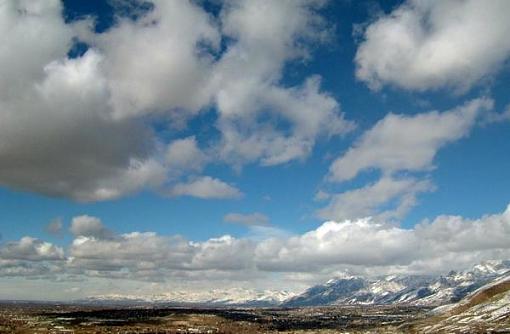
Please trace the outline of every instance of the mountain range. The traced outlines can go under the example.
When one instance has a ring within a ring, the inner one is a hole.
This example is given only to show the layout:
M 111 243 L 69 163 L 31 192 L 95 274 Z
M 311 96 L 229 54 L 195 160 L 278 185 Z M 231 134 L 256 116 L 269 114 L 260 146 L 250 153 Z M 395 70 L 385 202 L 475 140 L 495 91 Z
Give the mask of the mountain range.
M 81 301 L 89 303 L 151 303 L 181 305 L 236 306 L 259 307 L 269 307 L 273 306 L 292 307 L 338 305 L 387 305 L 398 304 L 426 306 L 436 306 L 457 303 L 470 294 L 487 285 L 504 278 L 510 273 L 510 260 L 486 261 L 464 271 L 452 271 L 445 275 L 435 276 L 401 275 L 391 275 L 371 278 L 355 275 L 345 275 L 331 279 L 325 283 L 313 286 L 299 294 L 283 291 L 266 290 L 262 291 L 237 288 L 225 290 L 213 290 L 193 293 L 176 291 L 162 294 L 145 296 L 131 295 L 101 295 L 91 296 Z
M 190 292 L 180 291 L 173 291 L 160 294 L 146 295 L 126 295 L 112 294 L 91 296 L 78 302 L 97 304 L 144 304 L 151 303 L 183 306 L 190 305 L 217 306 L 235 306 L 258 307 L 267 307 L 281 305 L 296 294 L 287 291 L 273 290 L 261 290 L 250 289 L 234 288 L 224 290 L 216 289 L 205 291 Z
M 486 261 L 468 270 L 459 272 L 451 271 L 447 275 L 433 276 L 397 276 L 393 275 L 374 278 L 367 278 L 360 276 L 348 276 L 332 279 L 325 283 L 314 286 L 300 294 L 283 301 L 282 306 L 292 307 L 334 305 L 353 305 L 357 304 L 372 305 L 404 304 L 426 306 L 436 306 L 458 302 L 470 293 L 485 285 L 506 275 L 510 270 L 510 261 Z

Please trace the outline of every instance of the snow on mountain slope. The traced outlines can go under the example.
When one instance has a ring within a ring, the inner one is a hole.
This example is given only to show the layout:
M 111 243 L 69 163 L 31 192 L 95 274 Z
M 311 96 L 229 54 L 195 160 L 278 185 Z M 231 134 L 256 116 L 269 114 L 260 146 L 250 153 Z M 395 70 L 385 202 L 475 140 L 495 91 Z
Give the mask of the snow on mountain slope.
M 419 322 L 411 327 L 414 331 L 422 333 L 451 333 L 492 332 L 497 333 L 510 331 L 510 275 L 505 275 L 495 281 L 481 287 L 457 303 L 441 307 L 434 310 L 435 316 Z
M 510 270 L 510 261 L 487 261 L 473 267 L 471 270 L 459 272 L 452 271 L 448 275 L 436 277 L 412 276 L 389 276 L 370 279 L 358 276 L 344 277 L 330 280 L 326 283 L 314 286 L 297 296 L 291 298 L 284 303 L 285 306 L 307 306 L 353 304 L 405 304 L 429 306 L 434 306 L 457 302 L 470 293 L 503 275 Z
M 175 291 L 154 295 L 118 295 L 114 294 L 90 296 L 82 302 L 101 303 L 155 303 L 178 304 L 191 304 L 220 305 L 266 306 L 279 305 L 285 300 L 294 296 L 295 294 L 285 291 L 262 290 L 264 291 L 236 288 L 232 289 L 222 290 L 217 289 L 197 292 L 181 291 Z

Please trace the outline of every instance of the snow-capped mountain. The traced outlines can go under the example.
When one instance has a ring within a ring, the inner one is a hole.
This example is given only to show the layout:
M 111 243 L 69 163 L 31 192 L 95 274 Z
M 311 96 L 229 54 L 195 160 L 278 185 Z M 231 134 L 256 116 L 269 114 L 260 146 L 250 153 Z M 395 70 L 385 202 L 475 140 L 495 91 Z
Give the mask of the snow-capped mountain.
M 510 260 L 505 261 L 487 261 L 474 266 L 470 270 L 457 272 L 452 271 L 446 275 L 438 276 L 398 276 L 394 275 L 375 278 L 367 278 L 360 276 L 345 274 L 330 280 L 323 284 L 312 286 L 301 294 L 297 294 L 285 291 L 244 289 L 238 288 L 223 290 L 218 289 L 205 291 L 174 291 L 152 295 L 117 295 L 113 294 L 92 296 L 81 301 L 89 303 L 120 303 L 124 304 L 149 303 L 180 305 L 241 306 L 265 307 L 274 306 L 297 307 L 303 306 L 348 305 L 360 304 L 371 305 L 407 304 L 411 305 L 434 306 L 449 304 L 457 302 L 477 289 L 510 273 Z
M 510 261 L 486 261 L 467 271 L 457 272 L 452 271 L 448 275 L 436 277 L 430 276 L 389 276 L 370 279 L 359 276 L 348 276 L 330 280 L 324 284 L 313 286 L 301 294 L 290 298 L 283 303 L 284 306 L 308 306 L 354 304 L 405 304 L 431 306 L 456 302 L 482 286 L 502 276 L 510 270 Z
M 217 289 L 197 292 L 181 291 L 174 291 L 160 294 L 148 295 L 122 295 L 112 294 L 91 296 L 81 301 L 92 303 L 149 303 L 172 304 L 194 304 L 218 306 L 271 306 L 278 305 L 288 299 L 293 297 L 295 294 L 286 291 L 264 290 L 258 290 L 235 288 L 233 289 L 221 290 Z

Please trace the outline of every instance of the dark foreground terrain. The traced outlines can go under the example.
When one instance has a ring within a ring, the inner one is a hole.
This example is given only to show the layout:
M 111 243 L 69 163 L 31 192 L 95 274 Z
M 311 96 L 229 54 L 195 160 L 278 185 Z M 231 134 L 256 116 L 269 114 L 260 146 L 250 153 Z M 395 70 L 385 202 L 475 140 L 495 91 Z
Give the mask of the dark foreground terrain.
M 234 308 L 166 307 L 145 305 L 136 307 L 76 305 L 51 303 L 42 304 L 27 302 L 10 302 L 0 303 L 0 333 L 181 333 L 376 333 L 510 333 L 510 281 L 502 281 L 478 291 L 459 303 L 449 305 L 433 310 L 429 307 L 407 306 L 335 306 L 292 308 Z
M 356 306 L 282 309 L 250 309 L 238 308 L 234 309 L 190 308 L 101 308 L 87 306 L 48 304 L 18 303 L 5 303 L 0 306 L 0 333 L 277 333 L 391 333 L 406 332 L 399 329 L 402 325 L 418 319 L 423 319 L 427 309 L 415 307 L 377 306 L 364 307 Z

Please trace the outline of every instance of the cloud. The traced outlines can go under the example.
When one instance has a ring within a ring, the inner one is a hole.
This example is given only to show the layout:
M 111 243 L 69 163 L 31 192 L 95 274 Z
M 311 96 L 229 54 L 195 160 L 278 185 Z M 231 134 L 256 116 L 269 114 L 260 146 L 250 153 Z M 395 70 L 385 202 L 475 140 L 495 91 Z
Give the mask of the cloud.
M 218 179 L 207 176 L 202 176 L 190 181 L 186 183 L 178 183 L 168 190 L 167 194 L 171 196 L 190 196 L 205 199 L 233 199 L 243 197 L 243 193 L 233 186 L 226 183 Z
M 191 262 L 190 267 L 194 269 L 234 270 L 240 270 L 250 268 L 252 262 L 248 259 L 253 255 L 255 246 L 253 241 L 246 239 L 237 239 L 228 235 L 226 235 L 219 238 L 212 238 L 202 243 L 194 244 L 199 250 L 194 256 Z
M 401 219 L 416 203 L 416 198 L 417 194 L 434 190 L 435 188 L 429 180 L 417 180 L 413 178 L 399 178 L 383 177 L 376 182 L 363 187 L 330 196 L 331 200 L 329 204 L 317 212 L 320 218 L 340 221 L 376 215 L 375 220 L 380 220 Z M 394 203 L 395 208 L 388 208 L 388 202 Z
M 107 239 L 112 237 L 113 233 L 104 226 L 99 218 L 94 217 L 85 215 L 73 217 L 70 228 L 70 232 L 76 237 L 80 237 L 81 236 L 86 237 L 90 237 L 100 239 Z
M 459 92 L 465 91 L 482 80 L 495 73 L 510 56 L 510 42 L 507 37 L 510 33 L 510 23 L 506 17 L 510 7 L 509 1 L 501 0 L 487 2 L 479 0 L 458 1 L 454 0 L 435 2 L 409 0 L 388 14 L 382 16 L 367 26 L 356 54 L 355 61 L 357 66 L 356 77 L 365 82 L 373 89 L 379 89 L 385 84 L 396 86 L 401 88 L 420 91 L 443 88 L 452 88 Z
M 222 286 L 239 284 L 246 281 L 253 285 L 254 278 L 267 280 L 276 275 L 285 275 L 287 285 L 301 284 L 304 276 L 308 282 L 324 278 L 346 269 L 356 273 L 375 275 L 393 273 L 429 274 L 465 268 L 486 259 L 507 259 L 510 255 L 510 204 L 504 212 L 485 216 L 477 219 L 468 219 L 458 216 L 439 216 L 432 220 L 422 222 L 411 228 L 402 228 L 381 219 L 376 221 L 370 218 L 325 222 L 316 228 L 302 234 L 292 235 L 266 227 L 254 226 L 261 229 L 258 237 L 245 237 L 237 238 L 226 235 L 202 241 L 192 241 L 177 235 L 166 236 L 151 232 L 112 233 L 108 238 L 97 237 L 94 232 L 80 232 L 66 249 L 29 237 L 0 245 L 0 272 L 3 276 L 34 278 L 63 281 L 102 279 L 125 281 L 169 282 L 180 285 L 191 280 L 204 287 L 210 286 L 213 280 L 222 280 Z
M 285 2 L 263 1 L 250 1 L 238 2 L 232 1 L 226 3 L 221 13 L 222 33 L 234 41 L 227 49 L 215 66 L 211 83 L 219 116 L 217 127 L 221 133 L 221 141 L 219 147 L 221 157 L 227 161 L 240 165 L 249 162 L 260 162 L 263 166 L 275 165 L 307 157 L 314 145 L 317 138 L 347 133 L 353 128 L 353 123 L 344 119 L 337 101 L 329 94 L 320 90 L 320 76 L 311 76 L 305 79 L 303 83 L 295 86 L 285 87 L 280 83 L 285 65 L 293 61 L 311 56 L 311 44 L 323 41 L 330 32 L 328 27 L 316 10 L 320 7 L 319 2 L 293 1 Z
M 35 279 L 46 280 L 52 280 L 59 274 L 62 272 L 62 266 L 54 261 L 48 262 L 38 262 L 18 260 L 0 260 L 0 275 L 4 278 L 17 278 L 18 283 L 20 277 L 33 280 Z M 19 293 L 23 291 L 16 291 Z
M 166 181 L 167 168 L 158 156 L 157 148 L 158 140 L 143 120 L 118 116 L 115 108 L 120 102 L 111 101 L 118 95 L 113 89 L 117 82 L 110 71 L 112 57 L 93 36 L 90 49 L 81 57 L 71 59 L 66 56 L 74 36 L 83 30 L 83 22 L 66 24 L 61 16 L 62 8 L 59 1 L 35 2 L 21 2 L 7 1 L 0 6 L 0 14 L 4 23 L 0 29 L 9 29 L 5 33 L 8 45 L 0 54 L 1 73 L 0 86 L 5 87 L 0 94 L 0 139 L 3 144 L 0 150 L 0 184 L 11 188 L 32 191 L 52 196 L 65 197 L 84 202 L 114 199 L 145 188 L 156 188 Z M 165 74 L 163 68 L 158 67 L 159 74 Z M 136 97 L 135 92 L 129 92 L 130 97 Z
M 323 190 L 318 190 L 315 194 L 313 200 L 317 202 L 323 201 L 329 199 L 330 199 L 332 194 Z
M 339 223 L 332 221 L 323 224 L 315 230 L 285 240 L 271 239 L 264 241 L 257 247 L 256 260 L 260 269 L 268 271 L 287 271 L 296 272 L 320 270 L 332 265 L 351 265 L 374 266 L 405 263 L 410 260 L 411 252 L 414 246 L 413 233 L 396 227 L 372 222 L 368 219 L 360 219 L 353 221 L 344 221 Z
M 110 118 L 104 79 L 99 71 L 100 55 L 93 50 L 89 50 L 83 57 L 53 62 L 44 67 L 44 80 L 34 86 L 27 82 L 27 89 L 19 91 L 20 96 L 0 101 L 2 113 L 0 127 L 0 140 L 4 143 L 0 149 L 0 183 L 10 187 L 39 192 L 47 195 L 70 197 L 79 201 L 90 201 L 112 199 L 147 186 L 160 184 L 165 177 L 165 172 L 160 164 L 148 157 L 153 143 L 148 130 L 136 122 L 115 121 Z
M 75 25 L 65 23 L 62 17 L 62 7 L 60 1 L 7 1 L 0 4 L 0 31 L 6 38 L 0 56 L 0 142 L 0 184 L 11 188 L 32 191 L 52 196 L 68 197 L 80 201 L 90 201 L 112 199 L 148 186 L 159 184 L 164 178 L 164 172 L 159 164 L 149 158 L 154 145 L 151 133 L 140 121 L 115 121 L 111 116 L 112 112 L 109 105 L 108 81 L 102 70 L 104 58 L 97 49 L 89 49 L 81 58 L 69 59 L 67 53 L 72 44 Z
M 158 270 L 167 268 L 180 269 L 186 263 L 190 261 L 193 254 L 193 247 L 185 240 L 179 236 L 171 237 L 160 236 L 152 232 L 133 232 L 106 239 L 96 238 L 89 236 L 80 236 L 74 240 L 69 250 L 70 258 L 68 265 L 77 272 L 93 275 L 98 275 L 102 272 L 110 272 L 114 273 L 126 268 L 140 277 L 151 274 L 162 275 Z
M 338 101 L 321 88 L 320 76 L 310 76 L 290 87 L 282 83 L 286 65 L 311 57 L 314 46 L 327 40 L 332 31 L 319 12 L 321 1 L 272 2 L 268 1 L 224 2 L 218 16 L 214 17 L 193 1 L 156 1 L 146 10 L 116 17 L 111 27 L 102 33 L 95 33 L 91 19 L 65 22 L 60 1 L 9 1 L 0 4 L 0 33 L 7 36 L 0 54 L 0 184 L 6 187 L 85 202 L 115 199 L 145 189 L 159 189 L 173 185 L 182 190 L 182 180 L 202 171 L 207 163 L 227 163 L 239 168 L 247 162 L 270 166 L 307 158 L 318 139 L 348 133 L 355 125 L 345 120 Z M 155 130 L 154 124 L 164 124 L 164 130 L 177 131 L 176 138 L 186 133 L 187 121 L 200 116 L 202 110 L 212 110 L 216 117 L 210 128 L 219 134 L 202 139 L 210 154 L 203 153 L 194 137 L 184 137 L 168 143 L 161 129 Z M 88 50 L 75 58 L 67 55 L 77 40 L 86 43 Z M 219 46 L 224 39 L 230 40 L 225 49 Z M 219 186 L 219 180 L 206 182 Z M 126 5 L 123 11 L 134 9 Z
M 482 120 L 482 124 L 486 125 L 488 124 L 499 123 L 503 122 L 510 121 L 510 105 L 507 105 L 503 112 L 490 112 L 485 114 L 484 116 L 485 116 Z
M 208 49 L 216 50 L 219 46 L 220 34 L 211 17 L 200 7 L 189 1 L 154 1 L 154 7 L 137 20 L 123 19 L 105 33 L 91 36 L 88 42 L 100 49 L 105 58 L 104 66 L 115 116 L 121 118 L 152 113 L 166 113 L 175 119 L 187 118 L 197 112 L 209 102 L 210 96 L 206 86 L 210 74 L 213 58 Z
M 223 221 L 230 223 L 237 224 L 249 226 L 265 226 L 269 225 L 269 218 L 263 214 L 257 212 L 249 214 L 235 213 L 230 213 L 224 216 Z
M 181 171 L 201 171 L 207 159 L 206 154 L 199 148 L 195 136 L 185 138 L 176 140 L 170 143 L 167 148 L 165 157 L 167 166 L 169 166 L 171 170 Z
M 460 139 L 468 134 L 481 114 L 492 109 L 493 101 L 487 98 L 478 98 L 456 108 L 445 112 L 432 111 L 411 116 L 403 115 L 389 114 L 364 133 L 348 151 L 340 157 L 336 159 L 330 167 L 329 176 L 330 181 L 343 181 L 352 179 L 362 171 L 372 169 L 380 169 L 385 175 L 401 171 L 421 171 L 431 169 L 434 157 L 440 148 L 447 144 Z
M 61 234 L 63 227 L 62 219 L 60 218 L 55 218 L 49 223 L 48 224 L 45 229 L 47 233 L 54 235 L 61 235 Z
M 435 191 L 435 186 L 430 179 L 422 175 L 418 177 L 398 175 L 400 173 L 427 172 L 434 168 L 433 162 L 438 151 L 446 145 L 467 136 L 476 123 L 483 123 L 491 115 L 494 102 L 489 98 L 484 97 L 469 101 L 458 107 L 444 112 L 432 111 L 411 115 L 388 114 L 371 128 L 365 131 L 344 154 L 333 161 L 326 179 L 332 183 L 349 181 L 364 171 L 380 170 L 379 179 L 373 183 L 340 193 L 327 192 L 329 204 L 317 211 L 318 216 L 324 219 L 343 220 L 371 216 L 376 220 L 401 220 L 416 204 L 419 193 Z
M 215 270 L 216 271 L 235 271 L 247 268 L 250 264 L 249 258 L 253 253 L 254 245 L 252 241 L 225 236 L 218 238 L 212 238 L 204 242 L 191 242 L 179 236 L 161 236 L 151 232 L 134 232 L 116 236 L 111 239 L 99 239 L 87 237 L 80 237 L 74 240 L 70 250 L 70 260 L 68 264 L 70 271 L 79 274 L 104 277 L 114 277 L 124 271 L 124 277 L 143 280 L 160 280 L 171 273 Z
M 214 106 L 218 115 L 216 126 L 220 133 L 220 142 L 214 144 L 221 160 L 238 165 L 259 161 L 262 165 L 275 165 L 306 157 L 311 151 L 317 138 L 346 133 L 353 128 L 353 123 L 344 120 L 338 102 L 326 92 L 320 91 L 320 76 L 312 76 L 296 87 L 283 87 L 280 82 L 286 63 L 311 56 L 309 45 L 324 40 L 330 33 L 328 26 L 318 13 L 320 2 L 311 1 L 275 2 L 265 1 L 225 2 L 216 21 L 200 7 L 188 1 L 175 2 L 155 1 L 153 10 L 136 21 L 124 20 L 105 33 L 91 38 L 90 42 L 102 52 L 116 117 L 122 117 L 159 112 L 171 117 L 175 124 L 195 116 L 204 107 Z M 231 41 L 224 52 L 220 52 L 220 39 L 228 37 Z M 140 54 L 144 54 L 144 62 L 139 61 Z M 289 127 L 289 131 L 282 131 L 281 127 Z
M 503 213 L 484 216 L 478 219 L 471 220 L 456 216 L 440 216 L 431 221 L 425 221 L 408 230 L 383 221 L 374 221 L 370 218 L 326 222 L 317 228 L 300 235 L 266 234 L 264 238 L 251 239 L 235 238 L 228 235 L 199 242 L 189 241 L 179 236 L 161 236 L 151 232 L 142 233 L 136 232 L 125 234 L 109 239 L 82 237 L 75 239 L 70 250 L 72 269 L 89 270 L 94 275 L 101 271 L 105 275 L 128 269 L 132 275 L 150 275 L 144 278 L 157 279 L 163 272 L 180 271 L 203 271 L 206 278 L 208 270 L 221 271 L 258 270 L 264 272 L 324 272 L 349 267 L 359 270 L 394 271 L 425 273 L 429 270 L 440 271 L 469 265 L 485 259 L 502 258 L 510 254 L 510 247 L 507 241 L 510 236 L 510 205 Z
M 61 15 L 62 5 L 60 1 L 3 1 L 0 7 L 0 33 L 4 36 L 3 47 L 0 53 L 0 101 L 15 99 L 19 98 L 19 93 L 25 91 L 29 82 L 40 80 L 44 77 L 43 69 L 45 65 L 65 54 L 69 48 L 72 36 L 72 29 L 70 25 L 65 25 Z
M 356 270 L 366 270 L 380 273 L 395 271 L 411 273 L 428 273 L 466 267 L 485 259 L 497 258 L 504 259 L 510 255 L 508 240 L 510 231 L 510 205 L 502 214 L 488 215 L 474 221 L 457 216 L 440 216 L 430 222 L 423 222 L 410 229 L 401 228 L 394 225 L 365 219 L 349 220 L 338 222 L 331 221 L 325 223 L 315 230 L 285 240 L 269 239 L 259 244 L 256 251 L 257 266 L 262 270 L 275 271 L 318 271 L 326 269 L 333 270 L 342 266 L 350 266 Z
M 64 260 L 64 252 L 62 248 L 35 238 L 27 236 L 25 236 L 18 241 L 5 243 L 7 244 L 0 246 L 0 259 L 5 260 L 16 260 L 39 261 Z

